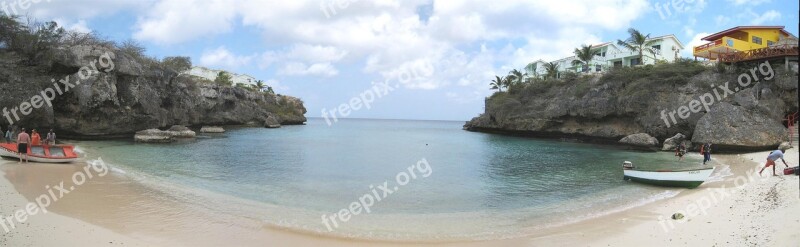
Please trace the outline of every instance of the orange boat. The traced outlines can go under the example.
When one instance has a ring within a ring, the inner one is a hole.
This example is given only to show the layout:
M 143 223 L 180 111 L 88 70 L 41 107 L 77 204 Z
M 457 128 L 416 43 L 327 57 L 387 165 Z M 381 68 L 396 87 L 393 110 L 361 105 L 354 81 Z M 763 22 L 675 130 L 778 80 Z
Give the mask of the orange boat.
M 36 146 L 29 146 L 27 152 L 28 160 L 32 162 L 49 163 L 69 163 L 74 161 L 79 157 L 74 151 L 74 146 L 70 145 L 38 145 Z M 0 156 L 13 159 L 19 159 L 17 148 L 18 148 L 16 143 L 0 143 Z

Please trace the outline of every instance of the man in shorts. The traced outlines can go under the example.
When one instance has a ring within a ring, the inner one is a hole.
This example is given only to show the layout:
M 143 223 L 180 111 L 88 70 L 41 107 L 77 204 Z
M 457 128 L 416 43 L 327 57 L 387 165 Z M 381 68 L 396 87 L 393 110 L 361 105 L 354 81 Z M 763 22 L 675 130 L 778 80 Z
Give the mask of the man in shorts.
M 778 150 L 773 151 L 768 155 L 767 160 L 765 167 L 760 170 L 759 174 L 760 176 L 764 169 L 771 166 L 773 167 L 773 176 L 777 176 L 776 171 L 775 172 L 776 166 L 775 161 L 779 159 L 781 159 L 787 168 L 789 167 L 785 160 L 784 159 L 784 152 L 790 147 L 782 145 L 781 145 Z
M 18 148 L 19 163 L 21 163 L 24 157 L 25 162 L 28 163 L 28 155 L 27 157 L 28 148 L 31 142 L 31 138 L 29 134 L 26 133 L 26 129 L 22 128 L 17 138 Z

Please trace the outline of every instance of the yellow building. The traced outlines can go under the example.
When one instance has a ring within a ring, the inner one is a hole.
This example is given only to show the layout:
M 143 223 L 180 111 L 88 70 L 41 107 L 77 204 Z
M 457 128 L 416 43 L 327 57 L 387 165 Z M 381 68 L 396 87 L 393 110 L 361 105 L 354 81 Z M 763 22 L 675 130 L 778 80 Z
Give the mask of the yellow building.
M 739 26 L 710 35 L 701 40 L 710 42 L 706 44 L 694 47 L 694 56 L 711 60 L 718 60 L 722 62 L 734 62 L 792 55 L 797 56 L 797 37 L 786 31 L 783 26 Z

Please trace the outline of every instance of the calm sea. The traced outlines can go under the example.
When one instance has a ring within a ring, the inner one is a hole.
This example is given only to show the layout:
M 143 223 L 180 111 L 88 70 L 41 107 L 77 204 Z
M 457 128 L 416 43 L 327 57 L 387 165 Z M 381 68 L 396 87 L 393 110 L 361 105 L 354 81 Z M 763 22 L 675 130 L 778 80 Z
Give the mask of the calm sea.
M 671 153 L 637 152 L 609 146 L 515 137 L 469 132 L 460 129 L 464 122 L 344 119 L 329 127 L 322 119 L 310 119 L 306 126 L 285 126 L 279 129 L 249 128 L 229 129 L 225 134 L 201 134 L 197 139 L 170 144 L 138 144 L 126 141 L 95 141 L 78 143 L 92 157 L 100 157 L 125 174 L 146 183 L 157 183 L 162 186 L 192 188 L 209 208 L 261 220 L 266 224 L 290 229 L 359 238 L 402 240 L 435 240 L 492 239 L 522 236 L 540 229 L 574 222 L 630 208 L 676 195 L 679 191 L 641 185 L 623 181 L 621 165 L 626 159 L 644 167 L 694 167 L 700 160 L 693 157 L 679 163 Z M 366 195 L 382 197 L 370 206 L 370 213 L 362 212 L 330 230 L 321 218 L 332 216 Z M 263 207 L 246 207 L 220 196 L 237 198 Z M 385 181 L 392 193 L 385 195 L 379 188 Z M 399 185 L 397 179 L 401 172 L 409 177 L 400 176 L 405 185 Z M 422 159 L 427 165 L 415 166 Z

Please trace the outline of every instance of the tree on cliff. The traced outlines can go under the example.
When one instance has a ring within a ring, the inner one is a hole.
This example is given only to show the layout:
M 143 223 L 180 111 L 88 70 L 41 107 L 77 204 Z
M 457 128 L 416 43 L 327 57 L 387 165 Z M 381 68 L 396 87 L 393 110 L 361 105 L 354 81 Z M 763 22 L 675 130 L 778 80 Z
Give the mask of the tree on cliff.
M 491 89 L 496 89 L 500 92 L 502 92 L 504 87 L 506 87 L 506 81 L 505 77 L 496 76 L 496 79 L 492 80 L 492 83 L 488 84 L 491 86 Z
M 651 47 L 656 44 L 656 40 L 650 40 L 650 34 L 644 35 L 640 31 L 633 28 L 629 28 L 628 32 L 630 36 L 626 41 L 618 40 L 617 44 L 630 50 L 633 52 L 638 52 L 639 59 L 638 64 L 643 64 L 643 58 L 644 52 L 648 52 L 654 55 L 655 57 L 656 51 Z
M 219 85 L 226 86 L 230 86 L 233 84 L 232 79 L 232 77 L 226 72 L 222 71 L 220 72 L 219 72 L 215 80 L 215 83 Z
M 552 78 L 556 78 L 558 74 L 559 66 L 559 64 L 552 62 L 544 64 L 544 67 L 546 71 L 546 77 Z
M 510 71 L 508 76 L 507 77 L 508 81 L 509 80 L 508 86 L 511 87 L 509 86 L 519 85 L 523 83 L 524 77 L 525 75 L 520 71 L 516 69 L 512 69 L 514 70 Z
M 590 70 L 591 62 L 595 55 L 591 45 L 582 45 L 581 48 L 577 48 L 573 51 L 577 59 L 572 61 L 572 66 L 582 65 L 582 72 L 589 72 Z
M 264 84 L 263 80 L 257 80 L 254 86 L 254 88 L 255 88 L 260 91 L 265 91 L 263 90 L 267 87 L 266 84 Z

